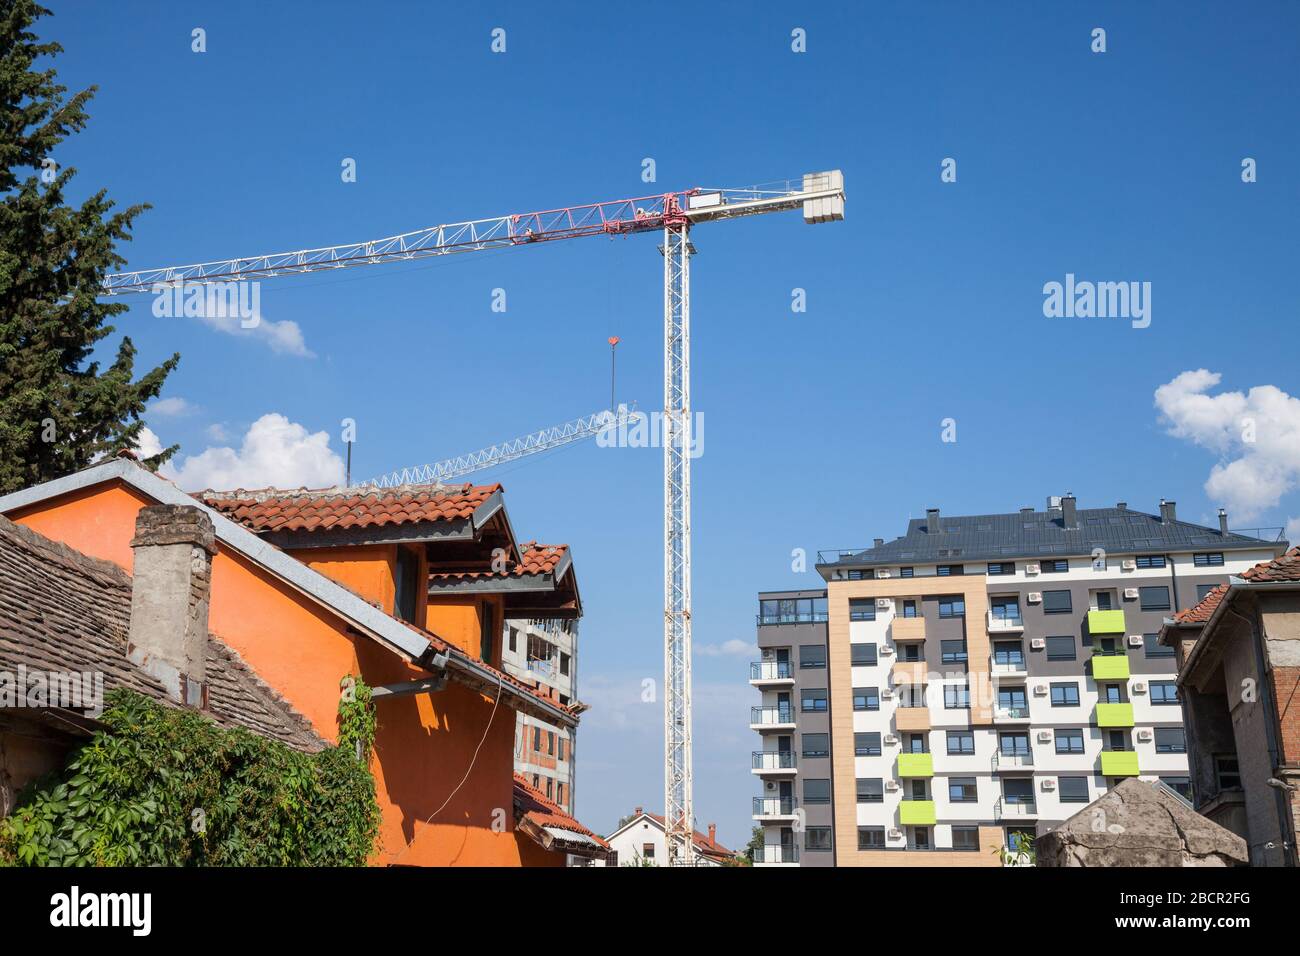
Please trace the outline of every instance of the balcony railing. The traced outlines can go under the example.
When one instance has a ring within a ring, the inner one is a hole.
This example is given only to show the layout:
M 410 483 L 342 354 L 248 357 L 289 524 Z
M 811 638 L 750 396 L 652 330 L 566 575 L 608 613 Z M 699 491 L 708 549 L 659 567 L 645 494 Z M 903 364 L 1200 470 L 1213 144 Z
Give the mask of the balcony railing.
M 1027 665 L 1024 659 L 1005 659 L 1000 661 L 995 658 L 991 665 L 991 671 L 993 675 L 998 676 L 1027 675 Z
M 1030 716 L 1028 704 L 1018 706 L 995 706 L 993 710 L 993 716 L 995 721 L 1011 721 L 1028 720 Z
M 1018 799 L 1012 800 L 1002 797 L 997 800 L 994 806 L 994 820 L 1011 819 L 1020 819 L 1036 817 L 1037 813 L 1036 803 L 1031 799 Z
M 792 706 L 782 706 L 768 707 L 756 706 L 751 708 L 750 724 L 766 726 L 790 724 L 795 724 L 795 712 Z
M 769 681 L 793 679 L 792 664 L 788 661 L 761 661 L 750 663 L 750 681 Z
M 1005 753 L 999 750 L 994 753 L 991 764 L 993 770 L 1011 770 L 1033 767 L 1034 761 L 1032 752 L 1017 752 Z
M 793 797 L 753 797 L 753 817 L 794 816 L 794 802 Z
M 790 864 L 799 862 L 799 848 L 795 845 L 769 845 L 765 844 L 756 848 L 755 863 L 762 864 Z
M 796 613 L 757 614 L 756 621 L 759 626 L 789 624 L 820 623 L 828 621 L 828 611 L 813 611 L 811 612 Z
M 752 769 L 761 771 L 790 770 L 796 769 L 796 754 L 792 751 L 759 751 L 752 753 Z
M 987 630 L 994 633 L 1003 632 L 1020 632 L 1024 630 L 1023 619 L 1018 615 L 997 615 L 990 610 L 987 614 Z

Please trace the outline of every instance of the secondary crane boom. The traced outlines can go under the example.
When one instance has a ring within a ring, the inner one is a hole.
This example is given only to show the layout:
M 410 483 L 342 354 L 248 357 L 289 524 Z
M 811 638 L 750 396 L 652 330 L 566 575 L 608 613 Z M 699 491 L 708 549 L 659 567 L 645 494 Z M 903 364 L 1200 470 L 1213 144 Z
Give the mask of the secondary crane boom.
M 435 226 L 376 240 L 106 275 L 103 294 L 155 292 L 177 285 L 251 280 L 591 236 L 661 232 L 664 263 L 664 404 L 662 438 L 664 453 L 664 617 L 665 819 L 669 866 L 695 863 L 691 731 L 690 344 L 690 229 L 698 224 L 766 213 L 802 209 L 805 222 L 817 223 L 844 219 L 845 192 L 842 172 L 835 170 L 742 189 L 693 189 Z

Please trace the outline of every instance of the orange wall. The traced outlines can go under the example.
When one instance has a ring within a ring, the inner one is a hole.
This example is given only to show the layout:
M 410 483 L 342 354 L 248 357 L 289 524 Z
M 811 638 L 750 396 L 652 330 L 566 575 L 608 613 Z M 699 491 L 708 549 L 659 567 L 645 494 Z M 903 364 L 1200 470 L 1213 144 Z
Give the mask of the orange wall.
M 378 727 L 373 768 L 383 820 L 375 864 L 500 866 L 563 864 L 563 854 L 548 853 L 514 831 L 512 757 L 515 714 L 504 702 L 495 711 L 492 698 L 450 682 L 439 694 L 394 698 L 377 705 Z M 359 672 L 371 686 L 415 678 L 424 673 L 367 638 L 349 635 L 342 621 L 223 544 L 213 560 L 210 629 L 247 661 L 261 677 L 313 722 L 318 734 L 336 740 L 340 679 Z M 111 560 L 129 569 L 136 511 L 149 501 L 132 490 L 104 485 L 10 515 L 15 520 L 83 552 Z M 472 653 L 478 653 L 477 605 L 458 602 L 430 619 L 433 630 L 456 623 L 462 634 L 473 634 Z M 373 559 L 355 571 L 356 578 L 374 585 L 378 580 Z M 455 796 L 448 799 L 469 768 L 481 739 L 483 743 L 468 777 Z M 341 581 L 354 573 L 333 568 Z

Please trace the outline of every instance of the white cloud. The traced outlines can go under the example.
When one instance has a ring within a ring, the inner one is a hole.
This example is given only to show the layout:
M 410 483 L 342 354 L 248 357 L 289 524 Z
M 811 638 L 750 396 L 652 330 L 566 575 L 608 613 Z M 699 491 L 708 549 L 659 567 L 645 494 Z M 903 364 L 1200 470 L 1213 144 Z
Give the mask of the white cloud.
M 1235 519 L 1250 521 L 1279 503 L 1282 497 L 1300 483 L 1300 400 L 1272 385 L 1255 386 L 1246 393 L 1228 390 L 1212 396 L 1208 391 L 1222 380 L 1219 373 L 1201 369 L 1184 372 L 1155 390 L 1155 402 L 1170 435 L 1195 443 L 1221 456 L 1213 466 L 1203 488 L 1212 500 L 1223 503 Z
M 145 425 L 139 432 L 135 446 L 136 455 L 141 459 L 149 458 L 162 452 L 164 447 L 158 435 Z
M 230 439 L 229 433 L 223 423 L 213 423 L 206 427 L 205 433 L 210 440 L 217 442 L 228 442 Z
M 249 321 L 257 323 L 246 329 L 238 315 L 201 315 L 200 320 L 213 329 L 230 335 L 254 338 L 264 343 L 275 353 L 311 358 L 316 355 L 307 348 L 300 326 L 292 320 L 271 321 L 262 317 L 259 309 Z
M 156 400 L 147 406 L 147 414 L 163 417 L 177 417 L 187 415 L 196 411 L 196 407 L 182 397 L 170 397 Z
M 225 446 L 210 447 L 198 454 L 184 457 L 178 467 L 169 462 L 159 471 L 187 490 L 277 487 L 283 488 L 310 487 L 330 487 L 341 483 L 344 477 L 344 462 L 329 447 L 329 434 L 324 431 L 309 433 L 305 427 L 277 413 L 269 413 L 256 420 L 244 435 L 239 449 Z
M 708 657 L 735 656 L 751 656 L 756 657 L 758 653 L 757 645 L 738 639 L 731 639 L 719 645 L 711 644 L 702 644 L 695 647 L 694 651 L 696 655 Z

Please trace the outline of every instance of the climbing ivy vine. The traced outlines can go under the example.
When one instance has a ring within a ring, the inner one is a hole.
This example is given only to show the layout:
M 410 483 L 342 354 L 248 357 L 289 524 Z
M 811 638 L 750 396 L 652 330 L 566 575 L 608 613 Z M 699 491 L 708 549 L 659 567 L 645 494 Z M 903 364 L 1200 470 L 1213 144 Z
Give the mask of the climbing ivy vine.
M 364 866 L 375 848 L 380 816 L 369 761 L 376 726 L 369 688 L 355 678 L 346 678 L 339 708 L 339 745 L 310 755 L 243 729 L 225 729 L 195 711 L 164 706 L 131 691 L 115 690 L 106 695 L 102 730 L 71 755 L 64 770 L 27 788 L 12 815 L 0 821 L 0 865 L 69 866 Z

